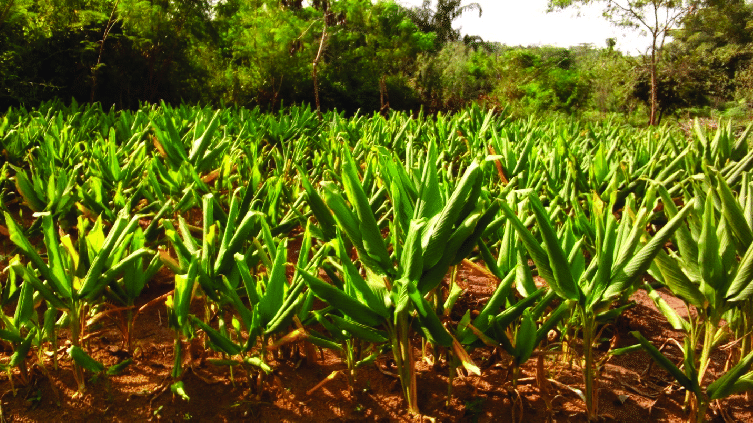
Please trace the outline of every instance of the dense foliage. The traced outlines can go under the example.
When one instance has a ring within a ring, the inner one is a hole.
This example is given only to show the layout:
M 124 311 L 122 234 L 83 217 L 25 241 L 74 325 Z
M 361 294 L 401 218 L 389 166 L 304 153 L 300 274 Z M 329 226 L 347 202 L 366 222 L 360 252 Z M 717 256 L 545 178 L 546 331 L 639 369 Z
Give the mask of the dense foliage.
M 197 0 L 107 0 L 81 1 L 9 0 L 0 9 L 0 109 L 22 105 L 31 107 L 54 98 L 84 102 L 100 101 L 105 107 L 136 109 L 143 102 L 194 103 L 220 105 L 259 106 L 269 111 L 291 104 L 306 104 L 326 110 L 362 111 L 417 110 L 423 106 L 427 111 L 456 110 L 477 100 L 506 108 L 520 116 L 548 111 L 593 116 L 620 112 L 632 122 L 645 122 L 644 116 L 652 110 L 652 87 L 656 86 L 656 120 L 682 112 L 705 116 L 717 109 L 731 117 L 746 117 L 753 93 L 753 56 L 751 52 L 753 5 L 742 0 L 682 2 L 683 13 L 659 51 L 639 57 L 621 54 L 610 39 L 605 46 L 545 47 L 513 47 L 485 41 L 471 34 L 463 36 L 451 25 L 463 13 L 482 13 L 478 4 L 451 0 L 425 1 L 421 7 L 410 9 L 390 1 L 348 0 L 319 0 L 308 3 L 294 0 L 219 1 Z M 675 5 L 664 1 L 629 3 L 633 5 Z M 554 5 L 578 3 L 557 0 Z M 607 2 L 614 12 L 616 2 Z
M 550 360 L 578 360 L 583 373 L 583 400 L 589 420 L 599 418 L 599 377 L 609 356 L 645 351 L 683 387 L 691 421 L 703 421 L 712 402 L 753 388 L 753 154 L 747 143 L 753 124 L 738 136 L 729 124 L 710 130 L 698 123 L 686 133 L 666 126 L 639 130 L 612 122 L 590 124 L 571 119 L 515 120 L 504 114 L 475 107 L 428 119 L 397 112 L 391 117 L 317 113 L 306 107 L 293 107 L 280 114 L 264 114 L 259 109 L 144 106 L 134 111 L 105 111 L 98 105 L 66 107 L 56 101 L 34 109 L 12 109 L 0 120 L 0 150 L 6 159 L 0 171 L 1 232 L 9 238 L 0 283 L 0 339 L 14 351 L 1 365 L 14 383 L 30 387 L 35 377 L 57 370 L 59 336 L 68 339 L 67 356 L 79 389 L 125 370 L 130 359 L 106 367 L 88 354 L 100 317 L 112 313 L 128 352 L 133 352 L 131 329 L 143 307 L 165 307 L 174 342 L 174 367 L 164 386 L 188 402 L 193 394 L 183 384 L 189 346 L 203 348 L 213 364 L 247 376 L 249 392 L 259 400 L 272 369 L 271 353 L 283 349 L 314 358 L 313 344 L 341 356 L 351 388 L 361 367 L 390 355 L 410 412 L 419 413 L 415 346 L 421 344 L 424 358 L 449 367 L 449 396 L 458 367 L 474 375 L 481 371 L 468 354 L 475 349 L 505 351 L 514 388 L 522 366 L 539 351 L 558 351 Z M 632 343 L 620 348 L 601 337 L 602 329 L 633 305 L 630 296 L 644 289 L 675 330 L 685 333 L 682 367 L 635 331 Z M 464 293 L 456 279 L 459 265 L 482 269 L 497 286 L 487 303 L 459 302 Z M 175 280 L 171 291 L 163 297 L 145 298 L 143 292 L 161 269 Z M 728 353 L 724 374 L 717 378 L 709 371 L 710 353 L 723 344 Z M 661 286 L 694 311 L 683 318 L 655 290 Z M 287 255 L 293 244 L 299 245 L 297 257 Z

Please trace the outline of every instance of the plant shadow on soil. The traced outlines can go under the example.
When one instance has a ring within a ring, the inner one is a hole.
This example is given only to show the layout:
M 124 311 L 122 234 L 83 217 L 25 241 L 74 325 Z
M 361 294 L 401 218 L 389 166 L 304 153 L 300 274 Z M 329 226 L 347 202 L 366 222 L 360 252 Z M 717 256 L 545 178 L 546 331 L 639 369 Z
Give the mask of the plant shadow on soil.
M 14 374 L 15 397 L 8 376 L 0 378 L 0 415 L 3 421 L 85 422 L 98 421 L 239 421 L 270 422 L 287 421 L 324 422 L 389 421 L 504 422 L 586 422 L 583 403 L 571 388 L 582 389 L 582 377 L 576 359 L 568 361 L 554 355 L 544 356 L 544 371 L 547 377 L 556 381 L 540 388 L 536 382 L 536 357 L 524 365 L 517 391 L 509 383 L 508 358 L 503 352 L 493 360 L 490 347 L 472 351 L 473 360 L 482 367 L 482 376 L 462 376 L 454 378 L 452 399 L 447 406 L 448 370 L 446 365 L 431 366 L 421 359 L 420 345 L 416 343 L 419 407 L 425 415 L 408 416 L 398 380 L 389 375 L 388 353 L 376 361 L 383 371 L 371 366 L 358 369 L 356 383 L 351 391 L 343 372 L 309 395 L 308 391 L 333 372 L 345 369 L 344 360 L 329 350 L 317 350 L 316 362 L 310 364 L 299 354 L 270 362 L 275 369 L 259 399 L 245 375 L 238 371 L 231 376 L 229 369 L 208 364 L 200 346 L 183 362 L 188 369 L 183 379 L 190 401 L 186 402 L 163 387 L 169 384 L 173 357 L 172 332 L 167 326 L 164 307 L 161 302 L 140 315 L 133 329 L 134 361 L 121 375 L 89 382 L 85 394 L 77 395 L 70 363 L 61 347 L 58 371 L 53 369 L 51 357 L 45 356 L 45 368 L 32 366 L 28 385 L 20 385 L 17 370 Z M 664 371 L 653 364 L 646 353 L 641 351 L 609 359 L 603 370 L 599 387 L 599 409 L 603 422 L 679 422 L 687 420 L 682 408 L 684 394 Z M 674 362 L 681 362 L 681 354 L 672 339 L 682 341 L 681 333 L 674 331 L 643 291 L 638 291 L 631 299 L 637 303 L 602 332 L 601 355 L 611 343 L 618 348 L 636 343 L 629 331 L 638 330 L 656 346 L 666 344 L 665 351 Z M 114 365 L 127 356 L 115 318 L 103 321 L 97 336 L 91 337 L 89 346 L 92 356 L 106 365 Z M 459 273 L 467 291 L 460 301 L 474 310 L 487 300 L 497 282 L 465 264 Z M 743 395 L 736 395 L 713 407 L 707 416 L 709 421 L 726 422 L 719 411 L 722 407 L 729 422 L 753 421 L 753 408 Z M 172 276 L 167 272 L 161 272 L 141 294 L 139 306 L 170 291 Z M 716 379 L 724 369 L 728 352 L 719 349 L 714 355 L 710 371 Z M 13 352 L 6 348 L 0 355 L 0 360 L 6 361 Z M 201 304 L 193 303 L 194 313 L 203 312 Z M 59 345 L 64 345 L 66 333 L 61 333 Z M 682 304 L 672 303 L 679 310 L 685 309 Z M 29 355 L 29 363 L 37 359 Z

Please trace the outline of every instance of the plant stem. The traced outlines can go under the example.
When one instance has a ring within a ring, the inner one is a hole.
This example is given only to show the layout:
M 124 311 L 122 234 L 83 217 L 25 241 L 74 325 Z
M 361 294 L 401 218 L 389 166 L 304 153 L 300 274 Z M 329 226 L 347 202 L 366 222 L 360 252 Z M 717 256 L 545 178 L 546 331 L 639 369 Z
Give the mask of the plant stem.
M 416 387 L 416 378 L 410 341 L 409 330 L 410 332 L 409 317 L 406 309 L 398 313 L 395 327 L 391 329 L 392 346 L 393 354 L 398 371 L 404 396 L 408 404 L 408 409 L 411 414 L 418 414 Z
M 448 408 L 451 406 L 451 402 L 453 389 L 453 383 L 456 372 L 458 365 L 458 359 L 452 354 L 449 363 L 448 389 L 446 405 Z
M 698 385 L 701 386 L 705 373 L 710 363 L 710 355 L 713 344 L 714 336 L 714 330 L 715 326 L 711 320 L 707 318 L 704 321 L 704 339 L 701 356 L 698 368 Z M 708 398 L 703 393 L 700 395 L 696 395 L 695 400 L 696 404 L 692 411 L 695 411 L 695 422 L 701 422 L 705 421 L 706 410 L 708 409 Z
M 347 369 L 348 369 L 347 373 L 348 387 L 350 392 L 353 392 L 354 379 L 355 371 L 354 349 L 354 345 L 355 339 L 347 339 L 346 342 L 346 352 L 345 350 Z
M 73 301 L 72 307 L 70 309 L 70 320 L 71 340 L 72 346 L 80 346 L 81 335 L 80 308 L 78 301 Z M 73 362 L 74 377 L 77 383 L 79 393 L 83 393 L 85 390 L 85 381 L 82 368 L 74 361 Z
M 127 340 L 127 350 L 130 354 L 133 352 L 132 345 L 132 337 L 131 332 L 132 334 L 133 320 L 133 309 L 129 306 L 127 313 L 127 324 L 126 322 L 127 332 L 126 336 Z
M 583 361 L 583 369 L 585 388 L 586 409 L 589 421 L 596 421 L 598 413 L 598 394 L 594 388 L 593 349 L 593 340 L 595 320 L 592 313 L 588 313 L 585 309 L 581 308 L 581 312 L 583 321 Z
M 174 341 L 174 366 L 170 376 L 174 379 L 180 378 L 182 371 L 182 348 L 180 336 L 180 332 L 176 330 Z

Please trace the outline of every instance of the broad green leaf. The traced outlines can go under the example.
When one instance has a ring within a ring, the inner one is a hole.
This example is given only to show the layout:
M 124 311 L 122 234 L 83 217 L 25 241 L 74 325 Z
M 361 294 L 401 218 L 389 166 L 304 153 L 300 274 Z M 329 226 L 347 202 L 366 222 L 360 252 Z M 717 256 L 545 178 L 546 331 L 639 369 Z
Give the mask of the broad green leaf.
M 516 352 L 515 356 L 517 364 L 520 365 L 526 362 L 530 357 L 536 345 L 536 326 L 531 316 L 530 310 L 526 310 L 523 314 L 521 325 L 518 329 L 515 347 Z
M 354 264 L 345 250 L 342 240 L 338 238 L 338 255 L 342 264 L 346 288 L 346 292 L 351 296 L 355 296 L 358 300 L 385 319 L 389 319 L 390 313 L 385 303 L 385 299 L 379 295 L 380 293 L 372 288 L 367 281 L 362 278 Z
M 368 342 L 379 343 L 387 342 L 387 334 L 383 331 L 376 330 L 370 327 L 366 326 L 347 320 L 336 315 L 333 314 L 329 316 L 340 329 L 348 332 L 354 336 L 359 338 Z
M 742 250 L 737 252 L 742 255 L 750 246 L 753 242 L 753 231 L 747 223 L 744 213 L 739 203 L 735 198 L 730 188 L 724 178 L 716 171 L 717 191 L 722 203 L 722 211 L 725 217 L 730 224 L 731 229 L 741 244 Z
M 408 296 L 415 306 L 421 329 L 429 340 L 434 343 L 447 347 L 452 345 L 453 339 L 441 322 L 439 318 L 432 307 L 413 284 L 409 281 L 404 281 L 407 291 Z
M 724 272 L 719 254 L 720 247 L 716 232 L 716 226 L 717 222 L 714 216 L 714 211 L 713 196 L 709 195 L 705 204 L 702 222 L 702 231 L 698 242 L 699 250 L 698 260 L 702 277 L 702 281 L 701 290 L 704 291 L 704 284 L 708 284 L 714 291 L 720 289 L 725 277 Z M 713 290 L 710 296 L 706 291 L 706 297 L 711 298 L 713 294 Z
M 711 401 L 718 399 L 724 398 L 734 393 L 736 382 L 749 371 L 750 368 L 753 363 L 753 352 L 752 352 L 738 362 L 738 364 L 728 371 L 718 379 L 707 387 L 707 393 Z
M 725 297 L 731 302 L 740 302 L 749 299 L 753 293 L 753 265 L 753 244 L 745 254 L 740 262 L 735 276 L 728 289 Z
M 189 267 L 187 274 L 179 274 L 175 275 L 174 304 L 174 310 L 176 317 L 178 326 L 182 328 L 188 319 L 190 304 L 192 298 L 194 285 L 195 285 L 199 267 L 199 258 L 194 256 Z
M 24 254 L 34 265 L 44 279 L 54 281 L 55 279 L 51 270 L 25 236 L 22 229 L 7 212 L 4 212 L 5 221 L 9 232 L 11 241 L 17 246 L 19 247 Z
M 561 247 L 555 231 L 540 201 L 536 195 L 530 194 L 529 200 L 545 245 L 555 284 L 550 287 L 564 299 L 576 301 L 580 301 L 582 294 L 572 275 L 569 267 L 569 263 Z
M 648 241 L 628 262 L 625 266 L 613 279 L 612 283 L 603 296 L 605 299 L 614 297 L 620 294 L 630 285 L 645 274 L 655 257 L 675 230 L 681 225 L 685 225 L 685 219 L 693 208 L 695 200 L 690 200 L 687 205 Z
M 264 326 L 271 321 L 277 311 L 281 308 L 284 299 L 285 289 L 287 285 L 286 271 L 286 264 L 287 250 L 283 244 L 277 250 L 277 254 L 266 285 L 264 296 L 260 299 L 258 307 L 261 319 L 261 325 Z
M 552 271 L 547 253 L 526 227 L 505 202 L 501 202 L 501 206 L 502 212 L 507 216 L 508 220 L 518 233 L 521 240 L 528 251 L 535 264 L 539 274 L 547 283 L 550 287 L 557 284 Z M 556 291 L 561 298 L 565 298 L 565 292 L 558 289 Z
M 122 242 L 121 237 L 128 233 L 132 233 L 137 225 L 140 218 L 139 214 L 129 220 L 123 211 L 119 215 L 116 221 L 110 229 L 101 250 L 99 252 L 93 260 L 78 292 L 78 296 L 84 296 L 94 289 L 98 282 L 110 257 L 111 251 Z
M 461 213 L 466 205 L 472 203 L 474 206 L 478 199 L 469 197 L 474 190 L 474 186 L 481 182 L 480 177 L 481 170 L 478 164 L 475 160 L 468 168 L 442 210 L 435 220 L 430 221 L 428 226 L 424 232 L 422 239 L 423 257 L 423 267 L 425 271 L 437 264 L 441 258 L 447 242 L 452 234 L 455 226 L 460 223 Z
M 77 365 L 94 373 L 99 373 L 105 371 L 105 366 L 99 362 L 95 360 L 90 356 L 79 346 L 73 345 L 67 351 L 70 357 L 74 360 Z
M 197 160 L 202 158 L 211 142 L 212 137 L 214 133 L 219 125 L 219 118 L 220 112 L 218 109 L 215 113 L 203 134 L 200 137 L 193 141 L 192 147 L 189 154 L 188 160 L 192 163 L 196 164 Z
M 17 367 L 25 360 L 30 349 L 34 338 L 36 336 L 37 330 L 34 326 L 32 328 L 22 342 L 16 347 L 14 352 L 11 356 L 10 360 L 8 364 L 11 367 Z
M 701 308 L 705 307 L 706 299 L 698 288 L 687 276 L 682 270 L 674 257 L 670 257 L 666 252 L 660 251 L 655 258 L 655 262 L 664 280 L 664 282 L 672 292 L 683 300 L 697 307 Z
M 638 341 L 648 353 L 659 365 L 670 373 L 681 386 L 688 390 L 697 394 L 700 394 L 700 387 L 698 386 L 698 382 L 690 379 L 670 360 L 665 356 L 654 346 L 637 331 L 632 331 L 631 333 Z
M 419 220 L 411 220 L 409 229 L 400 259 L 401 275 L 409 280 L 416 281 L 421 277 L 423 266 L 421 244 L 421 235 L 426 225 L 425 219 Z
M 343 162 L 342 166 L 343 174 L 343 185 L 351 205 L 355 208 L 358 219 L 358 227 L 363 244 L 364 250 L 372 260 L 379 264 L 381 268 L 371 269 L 380 273 L 390 273 L 391 265 L 389 255 L 371 207 L 358 175 L 354 161 L 348 149 L 343 149 Z
M 318 222 L 324 236 L 324 241 L 328 241 L 332 239 L 336 236 L 335 227 L 336 229 L 336 223 L 329 209 L 325 206 L 324 202 L 316 190 L 312 187 L 308 178 L 299 166 L 298 171 L 301 179 L 301 183 L 306 193 L 307 202 L 317 221 Z
M 202 329 L 207 335 L 213 344 L 223 352 L 228 354 L 231 356 L 237 355 L 241 353 L 241 347 L 230 340 L 219 332 L 200 320 L 193 316 L 190 316 L 192 323 Z
M 647 283 L 646 288 L 649 296 L 657 307 L 667 319 L 671 326 L 676 330 L 689 331 L 690 327 L 687 321 L 679 316 L 675 310 L 660 296 L 658 292 L 653 289 Z
M 377 327 L 385 321 L 379 315 L 370 308 L 349 296 L 344 292 L 311 275 L 304 269 L 298 268 L 297 270 L 304 279 L 305 282 L 317 297 L 325 301 L 338 309 L 355 321 L 366 326 Z

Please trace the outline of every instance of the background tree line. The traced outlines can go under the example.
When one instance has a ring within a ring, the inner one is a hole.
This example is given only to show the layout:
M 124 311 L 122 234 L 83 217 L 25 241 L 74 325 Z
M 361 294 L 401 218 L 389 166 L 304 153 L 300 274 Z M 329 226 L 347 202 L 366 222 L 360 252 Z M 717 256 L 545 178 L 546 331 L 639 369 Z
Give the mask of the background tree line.
M 0 111 L 12 106 L 32 106 L 53 98 L 103 102 L 106 107 L 135 108 L 142 102 L 158 101 L 251 106 L 273 109 L 299 102 L 353 112 L 387 111 L 391 109 L 440 111 L 457 109 L 475 100 L 506 107 L 513 114 L 559 112 L 592 116 L 616 113 L 638 120 L 652 115 L 655 122 L 675 114 L 704 115 L 715 109 L 729 116 L 747 116 L 753 103 L 753 5 L 743 0 L 667 1 L 625 1 L 627 6 L 676 8 L 680 12 L 674 26 L 665 28 L 672 40 L 641 56 L 627 56 L 615 49 L 615 40 L 608 40 L 604 46 L 548 47 L 512 47 L 462 35 L 451 23 L 463 13 L 482 13 L 478 4 L 451 0 L 425 1 L 420 8 L 407 8 L 391 1 L 347 0 L 129 0 L 4 0 L 0 5 Z M 619 15 L 619 2 L 607 1 L 616 23 L 631 24 L 630 15 Z M 552 8 L 572 6 L 573 1 L 552 1 Z

